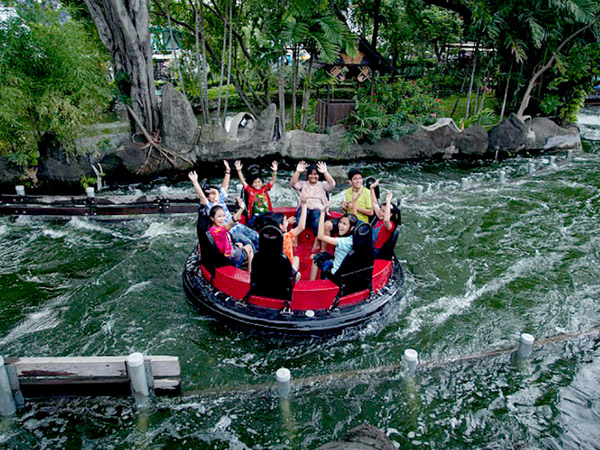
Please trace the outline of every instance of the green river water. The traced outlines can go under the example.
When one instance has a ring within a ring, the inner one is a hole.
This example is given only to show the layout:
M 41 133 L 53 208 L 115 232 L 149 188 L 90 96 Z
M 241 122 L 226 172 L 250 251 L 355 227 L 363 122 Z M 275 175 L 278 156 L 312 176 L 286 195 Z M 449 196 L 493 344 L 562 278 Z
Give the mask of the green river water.
M 339 438 L 356 425 L 367 422 L 384 430 L 399 448 L 600 448 L 600 349 L 598 333 L 541 347 L 526 361 L 511 363 L 507 355 L 450 363 L 449 359 L 515 345 L 521 332 L 530 332 L 539 340 L 567 333 L 583 332 L 600 324 L 600 239 L 599 235 L 600 191 L 600 109 L 587 108 L 580 118 L 587 151 L 575 154 L 571 162 L 526 178 L 528 163 L 547 164 L 548 156 L 518 157 L 499 162 L 490 161 L 365 165 L 365 173 L 382 177 L 382 185 L 403 200 L 403 231 L 396 249 L 407 275 L 401 297 L 365 326 L 327 339 L 274 338 L 235 330 L 197 312 L 186 299 L 181 282 L 183 264 L 196 239 L 194 215 L 106 223 L 77 218 L 57 222 L 27 217 L 0 219 L 0 355 L 11 356 L 125 355 L 133 351 L 180 356 L 184 395 L 174 398 L 154 398 L 147 408 L 137 408 L 131 398 L 66 398 L 30 401 L 13 417 L 0 421 L 0 448 L 215 448 L 219 449 L 286 448 L 310 449 Z M 437 361 L 437 366 L 421 369 L 412 377 L 402 370 L 401 357 L 406 347 L 418 350 L 422 361 Z M 274 390 L 274 372 L 280 367 L 290 368 L 295 385 L 289 398 L 281 399 Z M 295 204 L 294 196 L 287 183 L 290 174 L 282 174 L 272 196 L 276 205 Z M 168 187 L 172 193 L 192 192 L 188 184 Z M 426 189 L 421 200 L 413 198 L 417 183 Z M 460 179 L 467 178 L 470 190 L 460 190 Z M 504 170 L 509 183 L 498 183 L 500 170 Z

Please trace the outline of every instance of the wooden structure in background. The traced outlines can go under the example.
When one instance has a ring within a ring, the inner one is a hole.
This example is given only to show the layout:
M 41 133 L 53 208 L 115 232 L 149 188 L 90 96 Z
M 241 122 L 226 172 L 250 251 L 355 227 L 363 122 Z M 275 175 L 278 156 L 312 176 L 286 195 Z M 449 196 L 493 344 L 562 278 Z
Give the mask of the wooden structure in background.
M 382 55 L 378 52 L 362 37 L 358 37 L 357 53 L 354 57 L 341 52 L 338 59 L 335 63 L 328 64 L 321 62 L 317 62 L 317 66 L 322 68 L 328 72 L 340 82 L 354 80 L 359 83 L 372 81 L 374 72 L 378 72 L 381 74 L 393 75 L 396 71 L 386 60 Z M 346 118 L 350 112 L 354 107 L 354 102 L 350 100 L 335 99 L 331 97 L 329 87 L 327 90 L 327 98 L 318 100 L 315 113 L 315 120 L 323 130 Z

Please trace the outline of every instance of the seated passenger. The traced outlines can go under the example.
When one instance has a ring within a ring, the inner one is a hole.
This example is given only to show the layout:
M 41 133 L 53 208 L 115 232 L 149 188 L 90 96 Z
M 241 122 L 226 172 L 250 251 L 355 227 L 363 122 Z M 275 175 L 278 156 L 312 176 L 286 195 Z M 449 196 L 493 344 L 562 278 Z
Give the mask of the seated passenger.
M 380 208 L 376 197 L 376 189 L 379 183 L 379 178 L 370 187 L 371 198 L 376 217 L 375 221 L 373 223 L 373 237 L 375 252 L 375 257 L 377 257 L 377 253 L 392 236 L 399 222 L 399 212 L 396 206 L 392 204 L 392 193 L 388 189 L 386 192 L 386 200 L 383 208 Z
M 370 218 L 373 214 L 373 209 L 371 201 L 370 191 L 363 186 L 363 178 L 362 173 L 358 170 L 353 168 L 348 171 L 348 179 L 351 186 L 345 192 L 345 198 L 341 204 L 342 209 L 347 213 L 355 215 L 362 222 L 368 223 Z M 330 236 L 337 231 L 338 219 L 327 220 L 324 231 L 325 236 Z M 322 240 L 321 250 L 325 250 L 326 246 Z
M 258 171 L 253 171 L 249 175 L 247 183 L 242 172 L 243 166 L 239 160 L 234 163 L 239 178 L 248 196 L 249 225 L 252 226 L 256 217 L 262 214 L 273 210 L 268 192 L 274 185 L 277 175 L 278 164 L 275 160 L 271 165 L 272 173 L 272 179 L 265 186 Z
M 290 184 L 293 189 L 301 191 L 307 198 L 307 220 L 315 235 L 315 239 L 312 250 L 315 251 L 319 249 L 320 245 L 319 241 L 316 237 L 318 233 L 318 226 L 321 209 L 328 201 L 328 192 L 332 190 L 335 186 L 335 181 L 328 171 L 327 166 L 324 162 L 320 162 L 308 165 L 305 161 L 300 161 L 297 165 L 296 170 L 290 180 Z M 299 180 L 301 173 L 307 171 L 307 181 Z M 296 220 L 300 221 L 301 206 L 299 205 L 296 215 Z
M 239 219 L 244 209 L 244 205 L 239 197 L 238 202 L 239 207 L 231 221 L 227 222 L 224 210 L 221 206 L 217 205 L 212 207 L 209 214 L 212 224 L 209 231 L 214 241 L 216 246 L 221 253 L 228 258 L 233 265 L 240 268 L 247 262 L 247 271 L 251 271 L 251 264 L 254 253 L 251 245 L 238 243 L 234 245 L 232 237 L 229 231 Z
M 283 234 L 283 253 L 287 256 L 291 263 L 293 268 L 298 274 L 297 281 L 299 278 L 299 269 L 300 261 L 298 256 L 294 256 L 293 251 L 293 245 L 296 238 L 298 236 L 303 232 L 306 226 L 307 210 L 307 197 L 301 194 L 300 202 L 301 204 L 301 215 L 296 227 L 289 231 L 288 230 L 289 223 L 287 217 L 281 213 L 276 213 L 274 216 L 277 225 Z
M 195 171 L 192 171 L 187 175 L 192 182 L 201 204 L 207 206 L 209 210 L 216 204 L 222 207 L 226 216 L 226 222 L 230 221 L 232 217 L 225 202 L 228 196 L 227 192 L 229 187 L 230 175 L 230 168 L 228 163 L 224 159 L 225 173 L 221 188 L 210 187 L 204 191 L 198 182 L 198 177 Z M 243 245 L 251 245 L 255 253 L 258 247 L 258 233 L 252 229 L 240 223 L 236 223 L 230 231 L 234 243 L 240 243 Z
M 353 240 L 352 233 L 358 222 L 357 217 L 353 214 L 344 214 L 339 220 L 338 226 L 339 232 L 339 237 L 332 237 L 325 234 L 324 219 L 329 203 L 321 210 L 319 222 L 318 237 L 321 242 L 335 246 L 334 254 L 323 252 L 319 252 L 314 256 L 311 268 L 310 280 L 316 280 L 320 268 L 321 271 L 321 278 L 328 279 L 338 270 L 342 262 L 351 249 Z

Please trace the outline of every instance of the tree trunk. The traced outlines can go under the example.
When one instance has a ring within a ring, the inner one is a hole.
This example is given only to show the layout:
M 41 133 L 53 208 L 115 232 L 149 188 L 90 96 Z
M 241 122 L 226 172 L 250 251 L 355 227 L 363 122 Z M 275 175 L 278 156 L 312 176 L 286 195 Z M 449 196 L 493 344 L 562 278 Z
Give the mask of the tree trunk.
M 217 117 L 221 118 L 221 106 L 222 92 L 224 72 L 225 63 L 225 59 L 227 44 L 227 18 L 225 18 L 224 26 L 223 31 L 222 50 L 221 59 L 221 67 L 220 74 L 219 87 L 217 107 Z M 225 2 L 225 6 L 227 9 L 227 2 Z
M 377 48 L 377 42 L 380 22 L 380 18 L 381 18 L 380 14 L 381 0 L 375 0 L 374 7 L 373 28 L 373 32 L 372 36 L 371 45 L 375 51 Z
M 208 67 L 206 55 L 206 39 L 204 22 L 203 7 L 203 0 L 199 0 L 200 31 L 200 37 L 202 53 L 202 79 L 204 100 L 203 104 L 205 109 L 204 113 L 205 115 L 205 123 L 208 123 L 209 119 L 208 100 L 208 84 L 207 79 Z
M 537 81 L 545 71 L 552 67 L 556 59 L 556 55 L 560 52 L 565 45 L 579 34 L 592 27 L 599 19 L 599 17 L 592 22 L 584 27 L 581 28 L 566 38 L 557 48 L 555 52 L 546 64 L 545 64 L 534 73 L 528 84 L 524 95 L 518 110 L 517 116 L 522 117 L 529 103 L 532 91 Z
M 279 109 L 279 113 L 280 129 L 282 134 L 286 132 L 285 121 L 285 78 L 283 66 L 285 61 L 286 52 L 284 47 L 282 50 L 279 65 L 278 81 Z
M 298 54 L 297 47 L 295 44 L 292 50 L 292 67 L 291 69 L 292 73 L 291 82 L 292 80 L 291 119 L 291 128 L 295 130 L 295 125 L 297 105 L 297 94 L 298 72 Z
M 228 49 L 227 77 L 225 96 L 224 109 L 222 123 L 223 127 L 225 127 L 225 121 L 227 113 L 228 105 L 229 93 L 229 89 L 231 82 L 232 51 L 232 37 L 233 33 L 231 25 L 230 30 L 228 44 L 229 48 Z M 233 12 L 233 1 L 229 1 L 229 23 L 232 24 Z
M 184 82 L 181 72 L 177 55 L 174 47 L 171 52 L 174 59 L 174 61 L 179 80 L 180 82 L 183 95 L 187 97 L 185 89 Z M 172 47 L 175 41 L 172 29 L 168 0 L 165 0 L 165 8 L 167 16 L 169 31 L 171 42 Z
M 208 123 L 207 109 L 207 105 L 205 105 L 204 86 L 202 80 L 202 76 L 200 70 L 201 65 L 200 56 L 200 48 L 199 25 L 199 15 L 198 8 L 192 4 L 194 15 L 194 26 L 195 42 L 196 64 L 196 71 L 200 95 L 200 100 L 202 115 L 202 119 L 204 124 Z
M 306 80 L 305 89 L 303 97 L 302 110 L 301 129 L 303 130 L 306 128 L 308 120 L 308 113 L 309 103 L 311 95 L 311 90 L 313 70 L 313 62 L 316 55 L 316 51 L 310 52 L 310 58 Z
M 160 126 L 160 115 L 155 94 L 154 78 L 148 21 L 148 6 L 146 0 L 128 3 L 123 0 L 84 0 L 98 31 L 101 41 L 112 54 L 116 73 L 121 72 L 126 73 L 129 77 L 128 92 L 124 92 L 131 101 L 131 108 L 145 128 L 150 131 L 158 131 Z M 130 123 L 133 131 L 142 131 L 134 119 L 130 116 Z
M 478 51 L 479 39 L 476 43 L 474 54 L 473 65 L 470 81 L 467 98 L 467 101 L 465 117 L 468 118 L 470 114 L 470 110 L 471 98 L 474 81 L 476 71 Z
M 500 119 L 500 123 L 503 120 L 506 107 L 509 85 L 512 72 L 512 61 L 511 64 L 507 78 L 506 83 L 502 106 L 501 108 Z

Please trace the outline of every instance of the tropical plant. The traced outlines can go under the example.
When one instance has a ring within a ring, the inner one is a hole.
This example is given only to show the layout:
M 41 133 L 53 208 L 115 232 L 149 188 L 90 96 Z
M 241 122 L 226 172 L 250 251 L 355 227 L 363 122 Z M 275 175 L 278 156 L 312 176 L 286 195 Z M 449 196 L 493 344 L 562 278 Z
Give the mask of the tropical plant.
M 83 125 L 94 121 L 108 104 L 112 94 L 107 77 L 106 56 L 82 24 L 69 17 L 63 9 L 49 5 L 34 2 L 21 4 L 16 15 L 0 24 L 0 116 L 0 154 L 16 153 L 30 155 L 26 158 L 20 157 L 12 158 L 22 163 L 33 163 L 37 156 L 38 144 L 45 137 L 55 138 L 66 149 L 74 149 L 74 140 Z
M 433 123 L 442 111 L 441 101 L 425 91 L 424 87 L 419 82 L 399 79 L 392 83 L 387 83 L 385 78 L 377 77 L 372 90 L 367 87 L 360 88 L 355 97 L 356 106 L 346 119 L 345 124 L 348 131 L 342 146 L 347 146 L 357 142 L 364 142 L 375 143 L 385 137 L 395 139 L 414 130 L 414 125 Z

